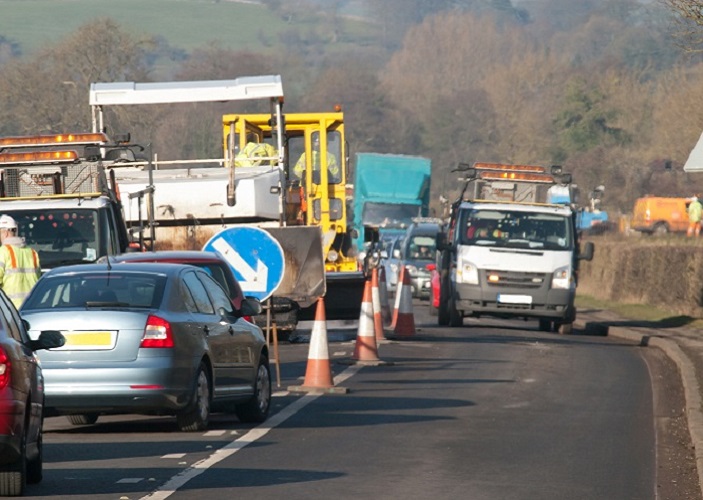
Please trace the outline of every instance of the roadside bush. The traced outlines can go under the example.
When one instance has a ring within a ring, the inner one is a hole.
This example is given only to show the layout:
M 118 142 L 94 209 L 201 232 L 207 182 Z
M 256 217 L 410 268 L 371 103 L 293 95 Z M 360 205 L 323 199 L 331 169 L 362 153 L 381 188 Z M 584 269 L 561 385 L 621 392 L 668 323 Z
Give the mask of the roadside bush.
M 589 237 L 596 247 L 594 258 L 591 262 L 581 261 L 579 275 L 579 293 L 614 302 L 642 304 L 665 308 L 683 314 L 696 317 L 703 317 L 703 239 L 690 240 L 681 236 L 674 236 L 662 238 L 632 237 L 619 235 L 606 237 Z

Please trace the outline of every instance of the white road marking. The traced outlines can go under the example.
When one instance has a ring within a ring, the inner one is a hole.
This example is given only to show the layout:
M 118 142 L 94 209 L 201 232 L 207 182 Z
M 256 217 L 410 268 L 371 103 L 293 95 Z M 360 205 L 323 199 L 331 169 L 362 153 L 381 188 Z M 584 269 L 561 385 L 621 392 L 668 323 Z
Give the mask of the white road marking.
M 138 483 L 144 480 L 144 478 L 125 478 L 121 479 L 116 482 L 117 484 L 121 483 L 125 483 L 134 484 Z
M 171 478 L 157 490 L 145 496 L 140 500 L 159 500 L 166 499 L 192 479 L 198 476 L 214 465 L 227 458 L 248 445 L 255 442 L 265 436 L 266 434 L 322 395 L 309 393 L 302 396 L 297 400 L 256 428 L 252 429 L 243 436 L 215 451 L 208 457 L 198 462 Z M 335 386 L 339 385 L 358 372 L 364 365 L 351 365 L 334 379 Z
M 203 436 L 207 437 L 210 436 L 220 436 L 225 434 L 227 432 L 224 430 L 211 430 L 213 431 L 208 431 L 203 434 Z
M 178 453 L 174 454 L 168 454 L 161 457 L 163 459 L 179 459 L 184 457 L 185 455 L 185 453 Z

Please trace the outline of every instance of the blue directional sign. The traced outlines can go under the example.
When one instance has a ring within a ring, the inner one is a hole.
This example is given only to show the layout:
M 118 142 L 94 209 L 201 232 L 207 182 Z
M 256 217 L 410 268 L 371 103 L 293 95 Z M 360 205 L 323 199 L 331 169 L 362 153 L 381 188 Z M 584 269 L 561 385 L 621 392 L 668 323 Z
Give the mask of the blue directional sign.
M 204 245 L 203 250 L 219 253 L 230 265 L 245 295 L 255 297 L 262 301 L 270 297 L 280 284 L 284 276 L 285 264 L 284 255 L 281 245 L 266 231 L 255 227 L 243 226 L 225 229 L 214 236 Z

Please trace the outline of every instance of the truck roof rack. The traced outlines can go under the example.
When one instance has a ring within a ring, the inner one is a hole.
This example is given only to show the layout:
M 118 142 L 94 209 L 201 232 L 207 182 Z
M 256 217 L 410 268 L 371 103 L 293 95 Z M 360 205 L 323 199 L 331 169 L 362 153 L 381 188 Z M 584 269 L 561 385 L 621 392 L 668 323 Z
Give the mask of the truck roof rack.
M 462 173 L 465 187 L 459 199 L 513 202 L 536 203 L 545 203 L 550 202 L 549 188 L 567 186 L 571 183 L 571 174 L 563 173 L 560 166 L 553 166 L 549 169 L 545 166 L 521 164 L 507 164 L 484 162 L 475 162 L 470 167 L 465 163 L 461 164 L 457 170 Z M 470 192 L 468 186 L 473 188 Z
M 107 180 L 99 148 L 108 145 L 110 141 L 105 133 L 78 133 L 76 134 L 51 134 L 4 137 L 0 138 L 0 198 L 32 198 L 50 196 L 95 196 L 109 192 Z

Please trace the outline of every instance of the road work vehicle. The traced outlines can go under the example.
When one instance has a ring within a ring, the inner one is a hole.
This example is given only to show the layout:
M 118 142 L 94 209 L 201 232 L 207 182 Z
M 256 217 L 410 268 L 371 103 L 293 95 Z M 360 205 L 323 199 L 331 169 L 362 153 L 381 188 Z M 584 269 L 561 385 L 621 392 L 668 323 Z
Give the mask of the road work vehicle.
M 79 134 L 52 134 L 4 137 L 0 138 L 0 213 L 12 216 L 18 224 L 18 234 L 26 240 L 27 244 L 38 252 L 43 271 L 62 265 L 94 262 L 101 257 L 142 249 L 143 245 L 135 232 L 129 233 L 125 221 L 118 187 L 111 169 L 113 152 L 122 148 L 121 144 L 110 139 L 104 133 L 83 133 Z
M 571 332 L 576 313 L 574 302 L 577 282 L 579 260 L 592 260 L 593 244 L 587 241 L 581 250 L 576 223 L 576 209 L 569 204 L 570 175 L 561 173 L 560 167 L 553 167 L 549 174 L 544 166 L 512 165 L 479 162 L 460 166 L 465 183 L 463 191 L 452 207 L 448 231 L 437 236 L 438 247 L 442 252 L 440 260 L 440 302 L 438 310 L 439 325 L 462 326 L 464 317 L 493 316 L 511 318 L 537 318 L 542 331 Z M 553 200 L 555 193 L 565 193 L 563 204 L 545 203 L 548 196 Z
M 633 216 L 631 222 L 631 228 L 644 234 L 651 235 L 662 235 L 670 233 L 685 233 L 689 227 L 688 209 L 691 199 L 682 197 L 666 197 L 646 196 L 637 199 L 634 205 Z
M 260 227 L 269 232 L 280 244 L 285 254 L 285 275 L 270 301 L 278 329 L 293 330 L 299 319 L 306 319 L 306 311 L 311 311 L 318 297 L 324 296 L 329 319 L 359 316 L 364 275 L 357 270 L 347 225 L 345 200 L 346 158 L 343 114 L 339 111 L 324 113 L 283 114 L 283 93 L 280 75 L 270 75 L 229 80 L 152 83 L 92 83 L 90 102 L 93 107 L 93 125 L 95 130 L 103 130 L 103 106 L 259 99 L 269 102 L 269 113 L 225 114 L 222 118 L 223 156 L 218 158 L 162 162 L 150 157 L 149 164 L 127 164 L 117 172 L 122 192 L 134 193 L 148 191 L 146 198 L 134 197 L 124 209 L 129 224 L 144 225 L 144 211 L 152 212 L 154 240 L 168 244 L 170 249 L 194 249 L 223 229 L 245 225 Z M 251 141 L 272 146 L 274 156 L 258 157 L 256 161 L 245 161 L 240 155 Z M 341 283 L 342 291 L 353 290 L 352 294 L 335 301 L 335 283 Z M 296 174 L 296 166 L 301 155 L 303 164 L 312 166 L 301 176 Z M 337 167 L 333 176 L 328 168 L 333 161 Z
M 319 228 L 322 234 L 322 249 L 326 286 L 325 301 L 327 319 L 359 319 L 365 276 L 358 266 L 354 244 L 355 233 L 348 223 L 346 196 L 346 186 L 348 166 L 343 112 L 339 108 L 329 112 L 303 113 L 283 113 L 285 129 L 281 131 L 283 153 L 279 159 L 284 174 L 282 204 L 282 223 L 288 228 Z M 247 138 L 254 137 L 257 142 L 275 142 L 277 132 L 268 114 L 225 114 L 222 119 L 225 157 L 231 158 L 246 147 Z M 294 253 L 306 252 L 307 245 L 300 241 L 290 240 L 288 247 Z M 313 320 L 315 311 L 314 307 L 302 307 L 298 319 Z
M 368 235 L 369 230 L 378 231 L 378 235 L 381 240 L 389 240 L 394 237 L 402 236 L 416 217 L 426 217 L 429 212 L 431 173 L 431 161 L 425 157 L 393 154 L 357 153 L 354 172 L 353 225 L 357 232 L 356 245 L 359 251 L 367 250 L 365 243 L 369 243 L 373 238 Z

